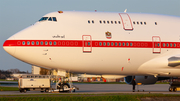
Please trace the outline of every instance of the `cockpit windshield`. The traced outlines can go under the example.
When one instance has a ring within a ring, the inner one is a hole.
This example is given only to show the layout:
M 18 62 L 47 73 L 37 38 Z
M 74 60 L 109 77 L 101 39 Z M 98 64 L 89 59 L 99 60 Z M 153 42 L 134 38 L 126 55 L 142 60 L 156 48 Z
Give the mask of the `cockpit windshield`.
M 39 21 L 39 22 L 44 21 L 57 21 L 56 17 L 42 17 Z

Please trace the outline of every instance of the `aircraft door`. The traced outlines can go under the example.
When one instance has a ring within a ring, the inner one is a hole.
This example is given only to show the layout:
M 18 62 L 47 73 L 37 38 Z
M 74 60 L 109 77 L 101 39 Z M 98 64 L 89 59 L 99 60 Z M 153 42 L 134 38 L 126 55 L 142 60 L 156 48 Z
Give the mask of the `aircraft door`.
M 152 38 L 153 52 L 154 53 L 161 53 L 161 41 L 159 36 L 153 36 Z
M 92 39 L 90 35 L 83 35 L 82 38 L 82 44 L 83 48 L 82 46 L 83 50 L 82 48 L 83 52 L 90 52 L 88 53 L 92 52 Z
M 124 30 L 133 30 L 132 22 L 131 21 L 130 16 L 126 13 L 119 13 L 120 18 L 121 18 Z

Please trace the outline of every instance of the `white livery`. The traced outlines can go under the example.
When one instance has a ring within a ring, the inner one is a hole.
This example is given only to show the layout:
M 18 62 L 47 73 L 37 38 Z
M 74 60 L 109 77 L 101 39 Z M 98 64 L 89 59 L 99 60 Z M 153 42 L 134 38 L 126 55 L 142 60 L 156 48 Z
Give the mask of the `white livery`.
M 57 12 L 53 12 L 45 15 L 37 22 L 33 25 L 15 34 L 5 41 L 3 47 L 9 54 L 18 59 L 27 63 L 38 66 L 51 69 L 60 69 L 72 72 L 92 74 L 115 75 L 137 76 L 136 80 L 141 79 L 138 82 L 148 81 L 148 84 L 155 83 L 158 77 L 166 76 L 164 77 L 180 76 L 180 30 L 179 32 L 180 24 L 180 17 L 152 14 L 135 13 L 107 12 L 89 12 L 67 11 L 59 11 Z

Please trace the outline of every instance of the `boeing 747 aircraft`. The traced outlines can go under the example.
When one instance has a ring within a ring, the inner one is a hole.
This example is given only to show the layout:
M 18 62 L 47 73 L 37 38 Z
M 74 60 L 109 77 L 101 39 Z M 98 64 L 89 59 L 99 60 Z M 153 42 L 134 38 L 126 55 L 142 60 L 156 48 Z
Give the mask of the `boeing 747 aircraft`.
M 13 35 L 5 41 L 3 47 L 5 51 L 14 57 L 24 62 L 41 67 L 52 69 L 60 69 L 72 72 L 92 74 L 109 75 L 126 75 L 125 79 L 128 84 L 132 84 L 134 85 L 138 83 L 147 84 L 153 84 L 162 77 L 180 77 L 180 71 L 180 17 L 163 15 L 138 13 L 110 12 L 90 12 L 68 11 L 57 11 L 45 15 L 33 25 Z

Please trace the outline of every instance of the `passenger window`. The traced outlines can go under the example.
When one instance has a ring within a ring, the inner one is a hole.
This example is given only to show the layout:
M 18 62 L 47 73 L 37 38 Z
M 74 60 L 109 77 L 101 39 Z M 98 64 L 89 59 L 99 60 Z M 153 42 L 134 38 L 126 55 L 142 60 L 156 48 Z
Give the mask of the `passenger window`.
M 39 45 L 39 43 L 40 42 L 36 41 L 36 45 Z
M 119 41 L 119 46 L 121 46 L 121 43 Z
M 43 45 L 43 41 L 41 41 L 41 45 Z
M 117 24 L 117 21 L 115 21 L 115 24 Z
M 113 24 L 113 21 L 111 21 L 111 24 Z
M 176 44 L 174 42 L 174 47 L 176 47 Z
M 172 43 L 171 42 L 170 47 L 172 47 Z
M 165 47 L 165 43 L 163 43 L 163 47 Z
M 140 22 L 142 26 L 142 24 L 144 23 Z
M 30 45 L 30 42 L 28 40 L 27 45 Z
M 129 46 L 129 43 L 126 43 L 126 46 Z
M 56 45 L 56 42 L 54 42 L 54 45 Z
M 105 23 L 107 22 L 103 21 L 105 25 Z
M 136 23 L 139 24 L 139 22 Z
M 102 42 L 99 42 L 99 45 L 102 46 Z
M 102 23 L 101 19 L 99 22 Z
M 108 42 L 107 45 L 108 46 L 111 44 Z
M 92 20 L 92 23 L 94 23 L 94 20 Z
M 89 41 L 88 44 L 89 47 L 91 45 Z
M 146 22 L 144 22 L 144 25 L 146 25 Z
M 34 41 L 32 41 L 31 44 L 34 45 Z
M 157 25 L 157 22 L 155 22 L 155 25 Z
M 106 46 L 106 44 L 107 43 L 103 42 L 103 46 Z
M 167 47 L 169 47 L 169 44 L 167 42 Z
M 45 45 L 48 45 L 48 42 L 46 40 Z
M 25 42 L 23 40 L 22 44 L 25 45 Z
M 53 18 L 49 17 L 48 21 L 52 21 L 52 19 Z
M 106 22 L 109 24 L 109 21 Z
M 115 46 L 117 46 L 117 42 L 115 42 Z
M 132 23 L 135 24 L 135 21 Z
M 111 46 L 114 46 L 114 44 L 115 43 L 111 42 Z
M 89 19 L 88 22 L 89 23 L 90 23 Z
M 122 24 L 120 23 L 122 22 L 118 21 L 119 24 Z
M 49 45 L 52 45 L 52 42 L 50 40 Z
M 123 46 L 125 46 L 125 43 L 123 43 Z
M 130 47 L 131 46 L 134 44 L 130 43 Z
M 53 21 L 57 21 L 56 17 L 53 17 Z

